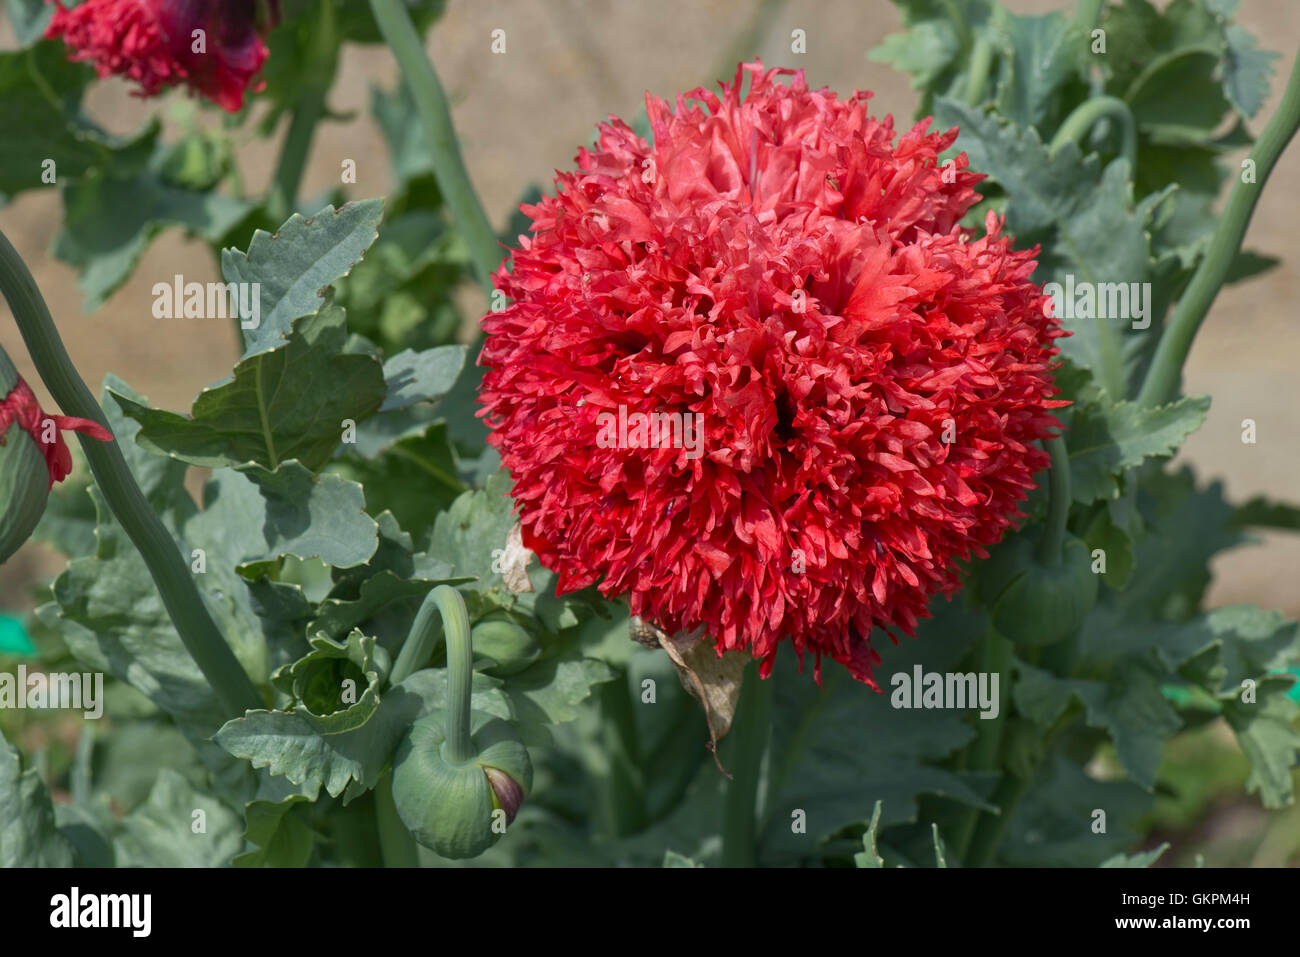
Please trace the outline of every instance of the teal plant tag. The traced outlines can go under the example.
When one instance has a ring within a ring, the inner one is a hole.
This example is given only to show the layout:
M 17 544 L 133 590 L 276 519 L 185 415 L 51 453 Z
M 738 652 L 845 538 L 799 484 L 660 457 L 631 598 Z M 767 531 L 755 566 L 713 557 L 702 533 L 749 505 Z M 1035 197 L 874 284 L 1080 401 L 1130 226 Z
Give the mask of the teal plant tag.
M 35 656 L 36 650 L 28 636 L 21 620 L 0 613 L 0 654 L 8 654 L 20 656 Z

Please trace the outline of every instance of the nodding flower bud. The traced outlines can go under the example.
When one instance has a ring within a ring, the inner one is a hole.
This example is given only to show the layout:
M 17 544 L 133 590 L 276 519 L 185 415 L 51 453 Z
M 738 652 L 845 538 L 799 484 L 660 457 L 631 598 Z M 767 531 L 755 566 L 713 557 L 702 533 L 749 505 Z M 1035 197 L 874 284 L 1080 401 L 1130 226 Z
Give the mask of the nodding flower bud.
M 100 76 L 122 75 L 138 83 L 140 96 L 153 96 L 176 84 L 184 84 L 231 113 L 242 108 L 245 90 L 262 88 L 252 79 L 260 71 L 269 53 L 262 36 L 279 20 L 278 0 L 264 4 L 257 0 L 88 0 L 69 9 L 56 0 L 56 10 L 46 31 L 46 38 L 63 37 L 73 61 L 91 61 Z
M 4 352 L 0 349 L 0 563 L 6 561 L 29 537 L 43 513 L 50 488 L 69 474 L 72 466 L 71 454 L 61 434 L 66 429 L 82 432 L 102 441 L 112 440 L 111 434 L 97 424 L 84 419 L 47 414 L 41 410 L 33 393 L 17 372 Z
M 514 674 L 526 668 L 539 658 L 541 650 L 535 638 L 527 631 L 502 612 L 485 618 L 474 625 L 472 632 L 473 647 L 475 656 L 482 659 L 490 659 L 491 664 L 484 668 L 485 673 L 496 676 L 504 676 Z
M 446 858 L 461 859 L 477 856 L 497 842 L 514 819 L 532 784 L 532 766 L 526 747 L 508 722 L 471 708 L 474 648 L 466 605 L 459 593 L 447 585 L 439 585 L 430 592 L 415 619 L 396 668 L 398 677 L 404 677 L 409 648 L 418 649 L 408 656 L 418 661 L 427 657 L 435 607 L 443 619 L 447 651 L 447 706 L 416 720 L 399 745 L 393 760 L 392 794 L 397 813 L 416 841 Z
M 532 783 L 532 769 L 527 750 L 507 722 L 476 711 L 471 719 L 473 755 L 459 763 L 447 747 L 448 733 L 446 715 L 440 712 L 418 720 L 399 747 L 394 760 L 393 795 L 400 818 L 419 843 L 450 859 L 474 858 L 496 843 L 513 820 Z

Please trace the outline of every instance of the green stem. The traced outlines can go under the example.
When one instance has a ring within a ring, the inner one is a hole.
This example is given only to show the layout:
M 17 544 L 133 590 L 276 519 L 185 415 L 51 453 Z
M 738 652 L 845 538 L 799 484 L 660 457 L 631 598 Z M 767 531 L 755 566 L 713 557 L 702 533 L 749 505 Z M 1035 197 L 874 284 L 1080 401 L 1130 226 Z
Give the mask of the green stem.
M 503 257 L 503 252 L 491 227 L 470 179 L 459 149 L 445 94 L 420 37 L 401 0 L 370 0 L 371 9 L 381 34 L 394 55 L 414 100 L 429 143 L 436 181 L 466 242 L 480 282 L 489 296 L 493 290 L 492 277 Z
M 466 607 L 462 596 L 449 586 L 441 585 L 434 590 L 445 622 L 448 682 L 447 714 L 448 718 L 448 733 L 444 748 L 444 756 L 452 763 L 465 763 L 472 759 L 476 752 L 472 742 L 470 729 L 473 668 L 471 629 Z
M 957 6 L 954 0 L 941 0 L 951 24 L 957 33 L 960 46 L 964 52 L 969 52 L 971 45 L 971 32 L 964 14 Z
M 1043 565 L 1054 566 L 1059 564 L 1066 534 L 1071 501 L 1070 467 L 1068 451 L 1063 435 L 1044 440 L 1044 445 L 1051 458 L 1049 474 L 1049 503 L 1043 535 L 1039 542 L 1036 559 Z
M 1111 118 L 1120 125 L 1121 133 L 1121 152 L 1128 162 L 1131 177 L 1136 168 L 1136 127 L 1131 111 L 1123 101 L 1110 96 L 1098 96 L 1085 101 L 1069 115 L 1058 130 L 1049 147 L 1049 153 L 1055 153 L 1067 142 L 1079 141 L 1101 118 Z M 1121 354 L 1114 330 L 1106 319 L 1098 317 L 1097 322 L 1101 364 L 1099 377 L 1106 392 L 1116 401 L 1126 398 L 1128 391 Z
M 1123 100 L 1110 96 L 1097 96 L 1086 100 L 1073 110 L 1062 123 L 1049 146 L 1049 153 L 1055 153 L 1067 142 L 1082 143 L 1084 138 L 1101 119 L 1110 119 L 1118 126 L 1120 133 L 1120 153 L 1127 160 L 1131 177 L 1136 169 L 1137 153 L 1137 134 L 1135 120 L 1129 107 Z
M 415 841 L 398 814 L 392 792 L 392 770 L 386 770 L 380 777 L 375 788 L 376 817 L 382 858 L 385 867 L 419 867 L 418 851 Z
M 1278 157 L 1300 127 L 1300 57 L 1296 57 L 1280 106 L 1265 127 L 1250 154 L 1255 166 L 1255 182 L 1245 183 L 1238 174 L 1205 256 L 1188 285 L 1162 335 L 1138 397 L 1138 403 L 1146 408 L 1172 401 L 1176 393 L 1182 368 L 1197 332 L 1224 281 L 1240 247 L 1255 206 Z
M 727 784 L 723 807 L 722 838 L 722 864 L 727 867 L 753 867 L 756 863 L 758 831 L 757 826 L 757 799 L 762 762 L 770 737 L 774 681 L 760 679 L 758 661 L 751 661 L 746 668 L 729 739 L 728 764 L 732 767 L 733 777 Z
M 981 103 L 983 94 L 993 62 L 994 52 L 993 38 L 991 28 L 986 26 L 975 39 L 971 56 L 970 71 L 963 100 L 972 107 L 977 106 Z
M 447 739 L 444 745 L 444 755 L 451 764 L 467 763 L 476 754 L 470 735 L 473 665 L 471 628 L 466 605 L 461 594 L 448 585 L 438 585 L 429 592 L 422 603 L 390 675 L 390 684 L 395 686 L 428 661 L 437 639 L 435 612 L 441 615 L 447 650 L 448 693 L 446 706 L 447 720 Z
M 1098 25 L 1105 0 L 1079 0 L 1075 19 L 1084 29 L 1089 31 Z
M 997 815 L 989 815 L 989 823 L 975 832 L 964 866 L 985 867 L 992 861 L 1003 838 L 1010 820 L 1028 788 L 1030 781 L 1008 774 L 1003 777 L 994 793 L 992 800 L 999 810 Z
M 969 854 L 963 858 L 965 865 L 973 867 L 985 867 L 996 861 L 996 855 L 1016 810 L 1031 784 L 1034 776 L 1032 771 L 1024 778 L 1005 772 L 993 796 L 993 802 L 998 808 L 998 814 L 984 814 L 970 845 Z M 1079 714 L 1077 706 L 1072 703 L 1062 713 L 1043 737 L 1042 755 L 1049 754 L 1057 739 Z
M 237 714 L 262 707 L 261 697 L 215 624 L 173 539 L 139 489 L 116 441 L 103 442 L 84 436 L 79 437 L 94 478 L 115 517 L 142 556 L 182 642 L 228 713 Z M 7 238 L 0 232 L 0 286 L 40 376 L 64 414 L 91 420 L 108 430 L 108 422 L 68 356 L 46 304 L 29 270 Z
M 389 686 L 396 686 L 416 671 L 424 667 L 429 660 L 440 636 L 438 625 L 439 607 L 435 587 L 426 594 L 390 673 Z
M 603 752 L 608 763 L 600 785 L 600 798 L 609 834 L 614 837 L 621 837 L 640 832 L 647 824 L 644 779 L 640 762 L 635 713 L 626 675 L 621 675 L 614 680 L 598 686 Z
M 996 768 L 1009 703 L 1008 696 L 1001 694 L 1009 679 L 1014 650 L 1010 641 L 990 628 L 980 651 L 980 670 L 986 674 L 999 674 L 999 691 L 1002 698 L 996 719 L 977 719 L 977 737 L 969 748 L 965 767 L 972 771 L 988 771 Z M 971 808 L 963 822 L 956 841 L 957 857 L 965 863 L 968 859 L 969 849 L 981 812 L 978 808 Z
M 990 18 L 977 33 L 972 46 L 970 42 L 970 30 L 950 3 L 948 10 L 959 33 L 963 50 L 970 49 L 970 68 L 963 97 L 967 105 L 974 107 L 980 105 L 992 68 L 997 50 L 996 41 L 1004 35 L 1007 11 L 999 4 L 994 4 Z
M 277 226 L 289 218 L 296 210 L 299 190 L 317 124 L 326 112 L 326 96 L 336 73 L 338 42 L 333 0 L 318 0 L 316 16 L 311 22 L 310 47 L 303 68 L 309 80 L 295 104 L 292 119 L 284 141 L 267 200 L 268 215 Z
M 279 158 L 267 199 L 267 212 L 273 223 L 283 223 L 296 211 L 298 193 L 317 124 L 325 112 L 326 90 L 313 85 L 307 89 L 297 103 Z

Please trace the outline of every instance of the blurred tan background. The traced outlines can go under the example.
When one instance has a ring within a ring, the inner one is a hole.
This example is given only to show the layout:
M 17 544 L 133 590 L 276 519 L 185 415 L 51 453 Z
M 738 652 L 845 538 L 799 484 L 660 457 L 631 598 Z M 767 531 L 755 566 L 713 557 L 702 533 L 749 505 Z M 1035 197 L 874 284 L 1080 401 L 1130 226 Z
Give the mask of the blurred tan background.
M 665 97 L 709 81 L 729 51 L 759 54 L 768 65 L 803 67 L 813 86 L 874 90 L 873 113 L 894 113 L 899 126 L 907 126 L 918 101 L 905 76 L 864 56 L 902 22 L 888 0 L 792 0 L 788 3 L 735 0 L 587 0 L 450 0 L 446 14 L 431 33 L 428 46 L 450 98 L 467 165 L 495 227 L 503 227 L 527 185 L 549 187 L 554 169 L 570 167 L 577 147 L 591 142 L 595 124 L 610 114 L 635 116 L 646 89 Z M 1274 172 L 1248 233 L 1246 247 L 1282 258 L 1277 270 L 1222 292 L 1193 349 L 1186 376 L 1186 390 L 1215 397 L 1208 421 L 1181 454 L 1205 478 L 1220 478 L 1235 501 L 1259 494 L 1299 501 L 1300 318 L 1297 314 L 1296 183 L 1300 173 L 1300 144 L 1292 144 Z M 205 246 L 169 230 L 150 247 L 131 280 L 98 312 L 83 315 L 75 271 L 48 253 L 63 211 L 56 193 L 26 192 L 0 211 L 0 226 L 29 264 L 58 321 L 72 358 L 94 391 L 111 369 L 160 406 L 187 411 L 196 392 L 227 374 L 238 352 L 228 322 L 159 320 L 151 317 L 151 285 L 178 272 L 195 281 L 219 278 Z M 336 184 L 342 159 L 357 163 L 356 198 L 383 195 L 388 186 L 386 149 L 367 111 L 370 84 L 394 85 L 396 69 L 384 48 L 348 47 L 329 103 L 333 111 L 356 117 L 319 127 L 302 194 L 312 196 Z M 1300 615 L 1296 568 L 1300 568 L 1300 535 L 1269 534 L 1263 545 L 1229 552 L 1216 562 L 1212 603 L 1253 602 Z M 1300 3 L 1290 0 L 1242 0 L 1239 20 L 1268 49 L 1278 52 L 1269 102 L 1250 126 L 1256 134 L 1273 111 L 1300 44 Z M 29 583 L 62 567 L 57 555 L 30 544 L 0 570 L 0 611 L 27 608 Z M 130 97 L 124 81 L 99 82 L 86 104 L 90 114 L 113 132 L 130 132 L 159 106 Z M 270 178 L 279 143 L 253 140 L 251 131 L 236 157 L 250 189 L 262 190 Z M 0 342 L 44 402 L 49 402 L 7 312 L 0 308 Z M 1073 0 L 1004 0 L 1018 14 L 1073 9 Z M 807 54 L 790 55 L 790 34 L 795 27 L 807 31 Z M 1257 421 L 1258 444 L 1241 444 L 1241 421 Z M 506 54 L 490 53 L 492 30 L 506 30 Z M 478 291 L 466 290 L 467 309 L 484 308 Z M 3 23 L 0 46 L 12 47 L 12 33 Z

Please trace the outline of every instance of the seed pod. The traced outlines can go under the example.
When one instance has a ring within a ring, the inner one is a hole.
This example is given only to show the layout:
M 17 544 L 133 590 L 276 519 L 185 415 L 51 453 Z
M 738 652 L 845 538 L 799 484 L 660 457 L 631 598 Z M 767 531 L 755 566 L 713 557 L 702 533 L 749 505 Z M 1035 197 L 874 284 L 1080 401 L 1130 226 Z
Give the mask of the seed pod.
M 1078 631 L 1097 600 L 1098 576 L 1091 571 L 1091 556 L 1086 544 L 1076 537 L 1066 536 L 1059 563 L 1050 566 L 1039 562 L 1034 553 L 1035 542 L 1026 535 L 1018 535 L 1001 546 L 990 558 L 982 572 L 981 594 L 991 611 L 994 628 L 1018 645 L 1028 647 L 1047 645 L 1063 640 Z
M 418 842 L 446 858 L 461 859 L 478 856 L 499 840 L 508 824 L 512 822 L 532 783 L 532 767 L 526 748 L 506 722 L 481 712 L 474 712 L 471 725 L 474 754 L 469 760 L 458 764 L 447 755 L 447 715 L 437 711 L 417 721 L 399 746 L 394 762 L 393 796 L 400 818 Z
M 483 669 L 488 675 L 505 676 L 519 672 L 533 663 L 540 655 L 541 648 L 531 634 L 508 617 L 494 615 L 481 620 L 473 627 L 472 636 L 475 657 L 491 659 L 496 664 Z

